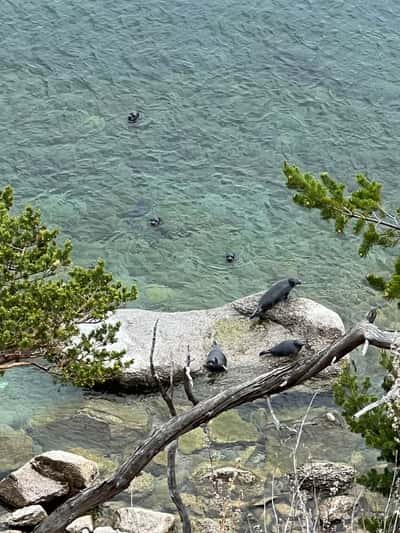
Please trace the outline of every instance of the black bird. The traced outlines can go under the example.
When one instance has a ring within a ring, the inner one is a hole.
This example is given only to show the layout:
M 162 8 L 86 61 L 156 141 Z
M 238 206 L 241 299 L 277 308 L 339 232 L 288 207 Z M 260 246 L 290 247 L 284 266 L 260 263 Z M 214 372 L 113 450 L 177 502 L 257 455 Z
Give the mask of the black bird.
M 207 356 L 207 360 L 205 365 L 207 369 L 216 372 L 227 371 L 227 360 L 225 355 L 215 340 L 213 346 Z
M 375 306 L 371 308 L 366 317 L 369 323 L 374 323 L 376 318 L 379 307 L 380 306 Z
M 300 351 L 305 344 L 305 342 L 300 340 L 287 340 L 278 344 L 267 350 L 260 352 L 260 356 L 268 355 L 279 356 L 285 356 L 283 357 L 293 356 L 293 357 L 297 356 Z
M 128 122 L 133 123 L 137 122 L 140 116 L 140 114 L 137 110 L 137 112 L 131 112 L 128 117 Z
M 282 301 L 286 301 L 292 289 L 297 285 L 301 284 L 301 281 L 295 278 L 288 278 L 276 282 L 268 291 L 264 293 L 260 299 L 256 309 L 250 317 L 250 319 L 257 317 L 261 317 L 265 312 L 273 307 L 278 303 Z
M 160 217 L 157 215 L 155 216 L 153 216 L 150 220 L 150 225 L 154 226 L 158 226 L 161 225 L 162 221 Z

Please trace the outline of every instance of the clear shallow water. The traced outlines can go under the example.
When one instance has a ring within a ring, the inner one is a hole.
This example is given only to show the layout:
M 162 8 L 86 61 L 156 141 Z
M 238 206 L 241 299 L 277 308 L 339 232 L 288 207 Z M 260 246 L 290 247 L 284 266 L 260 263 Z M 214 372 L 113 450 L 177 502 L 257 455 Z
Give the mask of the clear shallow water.
M 40 207 L 47 224 L 61 227 L 63 236 L 73 238 L 76 261 L 89 265 L 101 255 L 118 278 L 139 284 L 140 298 L 136 304 L 148 308 L 185 309 L 215 306 L 265 287 L 274 279 L 290 273 L 307 281 L 299 292 L 338 309 L 347 322 L 358 319 L 377 297 L 362 281 L 367 271 L 384 269 L 388 254 L 378 250 L 365 262 L 358 259 L 354 237 L 338 238 L 314 215 L 292 205 L 280 167 L 286 159 L 316 173 L 325 169 L 349 182 L 358 170 L 382 181 L 394 202 L 399 200 L 398 185 L 400 118 L 399 88 L 400 11 L 396 1 L 285 1 L 213 2 L 120 0 L 116 3 L 87 0 L 64 2 L 7 0 L 0 6 L 0 136 L 0 170 L 3 183 L 13 184 L 18 205 L 28 201 Z M 23 370 L 5 374 L 11 385 L 1 393 L 5 398 L 20 397 L 23 408 L 4 400 L 0 420 L 19 428 L 37 410 L 48 410 L 53 402 L 81 402 L 81 392 L 66 388 L 60 397 L 58 386 L 32 372 Z M 143 117 L 136 127 L 127 127 L 127 113 L 138 108 Z M 158 213 L 165 223 L 159 228 L 150 228 L 149 217 Z M 234 250 L 240 259 L 234 264 L 225 263 L 224 252 Z

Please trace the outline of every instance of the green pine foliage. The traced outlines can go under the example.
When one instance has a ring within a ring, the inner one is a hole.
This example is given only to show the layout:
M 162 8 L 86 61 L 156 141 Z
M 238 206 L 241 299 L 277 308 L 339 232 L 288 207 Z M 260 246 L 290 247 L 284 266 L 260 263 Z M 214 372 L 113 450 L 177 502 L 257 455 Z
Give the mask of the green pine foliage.
M 400 208 L 391 213 L 385 208 L 382 198 L 382 184 L 370 180 L 362 174 L 356 176 L 357 187 L 351 194 L 347 191 L 345 185 L 330 177 L 327 173 L 322 173 L 318 179 L 311 174 L 303 173 L 296 167 L 284 162 L 283 171 L 287 179 L 287 187 L 296 191 L 293 197 L 295 203 L 308 209 L 318 209 L 323 220 L 330 220 L 334 222 L 336 232 L 341 233 L 351 224 L 353 233 L 361 237 L 361 243 L 359 247 L 359 255 L 364 258 L 374 246 L 394 247 L 399 243 L 400 235 Z M 393 271 L 389 277 L 375 274 L 370 274 L 367 279 L 371 286 L 375 289 L 383 292 L 384 298 L 400 300 L 400 256 L 395 262 Z
M 73 265 L 71 259 L 72 245 L 70 241 L 60 244 L 57 239 L 58 231 L 49 229 L 42 223 L 40 211 L 29 206 L 25 207 L 21 213 L 13 214 L 13 189 L 8 185 L 0 194 L 0 362 L 4 364 L 12 361 L 25 360 L 30 357 L 42 356 L 55 365 L 62 378 L 80 386 L 93 386 L 113 377 L 121 371 L 123 351 L 107 351 L 106 346 L 114 340 L 119 326 L 103 323 L 109 313 L 125 302 L 136 298 L 136 287 L 125 288 L 105 270 L 104 262 L 100 260 L 92 268 L 84 268 Z M 80 335 L 79 325 L 88 322 L 98 323 L 99 327 L 86 335 Z
M 400 238 L 400 209 L 390 212 L 384 207 L 382 195 L 382 184 L 371 180 L 360 174 L 356 176 L 357 187 L 350 193 L 344 184 L 324 173 L 318 177 L 302 172 L 295 166 L 284 163 L 283 171 L 287 180 L 287 187 L 295 191 L 293 201 L 304 208 L 319 210 L 322 219 L 334 222 L 336 232 L 342 233 L 350 226 L 354 234 L 359 235 L 361 239 L 359 255 L 364 258 L 374 246 L 393 248 L 398 245 Z M 388 464 L 383 471 L 371 470 L 359 480 L 370 488 L 388 495 L 392 486 L 396 470 L 400 465 L 400 438 L 396 421 L 400 420 L 400 413 L 395 404 L 381 406 L 365 414 L 357 420 L 352 415 L 378 398 L 371 391 L 371 384 L 368 378 L 360 381 L 347 364 L 334 387 L 335 401 L 342 407 L 344 416 L 352 431 L 363 435 L 368 445 L 380 450 L 380 458 Z M 367 278 L 371 286 L 382 293 L 385 298 L 400 301 L 400 255 L 394 262 L 393 269 L 384 275 L 371 273 Z M 392 354 L 385 353 L 381 355 L 380 363 L 387 373 L 382 384 L 383 391 L 388 391 L 399 373 L 399 365 L 394 364 L 395 360 Z M 370 525 L 372 532 L 374 527 L 373 520 Z

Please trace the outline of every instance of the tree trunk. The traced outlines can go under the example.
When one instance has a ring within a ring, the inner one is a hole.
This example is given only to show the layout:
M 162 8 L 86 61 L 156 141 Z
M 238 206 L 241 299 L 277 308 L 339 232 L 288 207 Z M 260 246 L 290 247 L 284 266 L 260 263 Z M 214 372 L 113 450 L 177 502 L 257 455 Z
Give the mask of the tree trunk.
M 278 394 L 306 381 L 368 340 L 370 344 L 389 350 L 395 338 L 394 332 L 380 330 L 373 324 L 363 321 L 327 348 L 307 361 L 301 360 L 284 365 L 243 384 L 232 387 L 208 399 L 201 402 L 185 413 L 169 420 L 151 434 L 116 471 L 110 478 L 83 491 L 65 502 L 37 527 L 34 533 L 64 533 L 65 527 L 78 517 L 88 512 L 98 505 L 108 501 L 127 488 L 132 480 L 149 464 L 152 459 L 170 443 L 182 435 L 207 422 L 225 411 L 264 396 Z

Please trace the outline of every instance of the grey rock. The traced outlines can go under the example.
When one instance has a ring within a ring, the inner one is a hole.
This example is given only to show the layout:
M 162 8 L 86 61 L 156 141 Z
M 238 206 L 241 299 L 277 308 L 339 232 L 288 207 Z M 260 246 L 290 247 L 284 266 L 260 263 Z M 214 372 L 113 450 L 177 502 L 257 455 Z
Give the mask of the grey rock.
M 306 463 L 300 466 L 297 471 L 297 479 L 301 489 L 312 491 L 316 490 L 322 492 L 332 495 L 336 495 L 350 487 L 354 481 L 356 472 L 354 467 L 344 463 L 322 462 L 314 463 Z M 294 474 L 290 474 L 289 477 L 291 484 L 295 482 Z
M 33 458 L 31 462 L 33 468 L 42 475 L 59 482 L 66 483 L 70 486 L 70 494 L 73 494 L 80 490 L 89 486 L 98 476 L 98 469 L 96 463 L 79 455 L 67 452 L 57 450 L 41 454 Z
M 66 529 L 70 533 L 92 533 L 94 528 L 93 522 L 93 518 L 89 515 L 85 515 L 78 518 L 71 523 Z
M 338 522 L 343 522 L 351 520 L 353 512 L 357 506 L 357 498 L 353 496 L 342 495 L 340 496 L 336 496 L 325 499 L 319 506 L 320 520 L 325 527 Z
M 124 507 L 126 508 L 121 508 L 116 511 L 116 527 L 122 532 L 130 533 L 133 531 L 137 531 L 141 533 L 167 533 L 171 531 L 175 524 L 175 516 L 171 514 L 167 513 L 158 512 L 138 507 Z
M 0 481 L 0 500 L 9 506 L 18 508 L 34 504 L 48 503 L 55 499 L 68 494 L 69 490 L 68 484 L 53 480 L 43 476 L 32 467 L 31 463 L 28 463 L 23 466 Z
M 34 527 L 46 518 L 47 514 L 41 505 L 31 505 L 17 510 L 11 513 L 7 513 L 7 514 L 0 517 L 0 524 L 13 527 L 13 526 L 22 527 Z
M 132 362 L 131 366 L 124 370 L 119 382 L 120 386 L 135 389 L 154 387 L 149 367 L 149 358 L 154 322 L 159 320 L 154 359 L 156 369 L 161 379 L 166 381 L 170 379 L 170 356 L 174 358 L 175 380 L 181 379 L 187 356 L 187 345 L 190 345 L 191 359 L 191 370 L 193 375 L 205 373 L 206 357 L 212 346 L 213 340 L 217 341 L 227 358 L 229 373 L 238 370 L 238 377 L 243 379 L 240 370 L 252 368 L 254 372 L 268 371 L 283 363 L 280 361 L 260 361 L 259 352 L 289 338 L 304 338 L 313 349 L 303 349 L 301 356 L 305 359 L 344 333 L 343 322 L 337 313 L 311 300 L 302 298 L 294 298 L 278 305 L 268 312 L 268 319 L 257 324 L 251 323 L 248 317 L 254 310 L 262 292 L 238 300 L 218 308 L 174 313 L 148 311 L 137 309 L 118 309 L 109 320 L 114 323 L 120 320 L 121 326 L 116 343 L 111 347 L 115 349 L 125 349 L 124 362 Z M 331 365 L 327 370 L 321 373 L 321 379 L 327 381 L 338 372 L 338 365 Z M 82 332 L 87 333 L 95 326 L 82 324 Z

